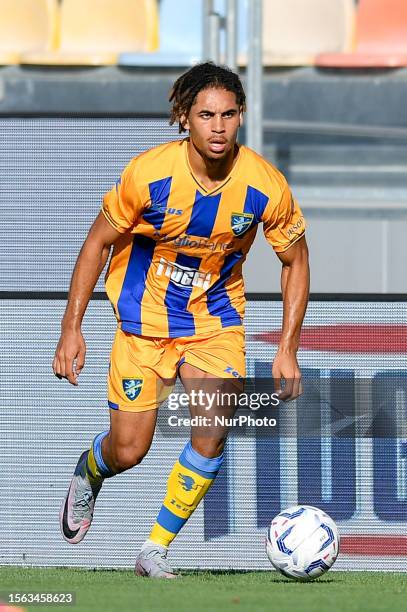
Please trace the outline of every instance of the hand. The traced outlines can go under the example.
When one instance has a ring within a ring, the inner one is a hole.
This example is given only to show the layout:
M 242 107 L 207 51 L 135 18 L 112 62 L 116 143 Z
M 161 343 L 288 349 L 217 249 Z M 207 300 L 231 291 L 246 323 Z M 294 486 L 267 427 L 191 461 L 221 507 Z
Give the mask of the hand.
M 284 352 L 279 350 L 277 353 L 273 362 L 272 370 L 272 374 L 274 381 L 274 386 L 275 392 L 279 394 L 279 399 L 285 401 L 289 401 L 297 398 L 303 393 L 303 389 L 301 381 L 301 372 L 299 368 L 295 352 Z M 285 379 L 285 387 L 283 390 L 281 384 L 281 379 Z
M 76 331 L 71 330 L 69 331 L 63 331 L 57 345 L 52 365 L 54 373 L 59 379 L 65 378 L 73 385 L 78 386 L 78 377 L 84 366 L 86 351 L 86 345 L 82 334 L 80 330 Z

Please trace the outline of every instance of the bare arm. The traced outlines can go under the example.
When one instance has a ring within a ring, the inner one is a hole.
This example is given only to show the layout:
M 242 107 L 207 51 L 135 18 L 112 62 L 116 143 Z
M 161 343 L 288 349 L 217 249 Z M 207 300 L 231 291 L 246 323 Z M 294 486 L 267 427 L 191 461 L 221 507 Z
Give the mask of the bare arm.
M 78 256 L 72 276 L 66 310 L 61 325 L 61 335 L 56 350 L 52 366 L 55 374 L 58 378 L 65 377 L 72 385 L 78 385 L 77 378 L 85 363 L 86 346 L 81 331 L 81 323 L 94 288 L 108 258 L 111 246 L 120 235 L 108 222 L 102 213 L 99 213 L 92 226 Z M 73 366 L 76 359 L 76 367 Z
M 278 350 L 273 363 L 272 373 L 275 380 L 276 389 L 281 389 L 281 379 L 285 378 L 286 384 L 284 391 L 280 394 L 280 398 L 286 400 L 294 399 L 302 393 L 301 375 L 296 356 L 299 345 L 300 333 L 308 301 L 309 289 L 309 274 L 308 251 L 305 237 L 303 237 L 286 251 L 277 255 L 282 263 L 281 285 L 283 300 L 283 315 L 282 332 Z

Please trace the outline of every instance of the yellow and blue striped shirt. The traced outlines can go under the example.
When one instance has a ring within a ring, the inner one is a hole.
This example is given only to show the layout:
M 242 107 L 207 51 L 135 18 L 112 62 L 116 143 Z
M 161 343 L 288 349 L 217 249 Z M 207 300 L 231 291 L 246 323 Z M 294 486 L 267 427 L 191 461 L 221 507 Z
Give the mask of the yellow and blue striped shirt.
M 284 251 L 302 236 L 305 228 L 301 210 L 292 196 L 284 176 L 263 158 L 247 147 L 240 145 L 237 159 L 231 172 L 222 184 L 210 191 L 201 184 L 194 175 L 189 164 L 187 150 L 188 143 L 187 139 L 168 143 L 149 150 L 130 161 L 116 185 L 104 198 L 102 210 L 109 223 L 123 235 L 116 241 L 106 276 L 106 289 L 121 328 L 129 333 L 157 337 L 178 337 L 203 334 L 242 323 L 245 299 L 242 266 L 256 233 L 258 223 L 262 223 L 266 238 L 277 253 Z

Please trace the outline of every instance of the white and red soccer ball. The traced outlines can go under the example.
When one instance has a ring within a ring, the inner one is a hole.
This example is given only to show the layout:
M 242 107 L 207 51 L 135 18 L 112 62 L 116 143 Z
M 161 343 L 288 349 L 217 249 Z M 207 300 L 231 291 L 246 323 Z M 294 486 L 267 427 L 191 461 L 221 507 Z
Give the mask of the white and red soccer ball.
M 303 505 L 299 506 L 293 506 L 279 513 L 272 521 L 267 533 L 266 542 L 266 551 L 269 559 L 274 567 L 286 577 L 306 581 L 313 580 L 328 571 L 335 561 L 338 555 L 340 538 L 336 524 L 326 513 L 319 509 L 311 506 Z

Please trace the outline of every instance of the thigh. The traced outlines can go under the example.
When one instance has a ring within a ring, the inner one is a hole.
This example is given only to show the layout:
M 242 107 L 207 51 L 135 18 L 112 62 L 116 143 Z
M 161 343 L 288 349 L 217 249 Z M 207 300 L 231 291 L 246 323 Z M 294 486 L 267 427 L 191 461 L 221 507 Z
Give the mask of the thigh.
M 193 366 L 204 373 L 216 378 L 221 379 L 240 380 L 244 379 L 246 371 L 245 364 L 245 335 L 243 326 L 237 326 L 223 329 L 208 335 L 202 336 L 195 336 L 188 339 L 183 339 L 182 354 L 182 363 Z M 186 371 L 184 367 L 184 378 Z
M 118 410 L 110 410 L 110 421 L 109 444 L 110 449 L 116 452 L 122 448 L 129 449 L 133 449 L 135 455 L 141 457 L 145 455 L 149 449 L 154 435 L 157 417 L 157 410 L 153 409 L 148 411 L 136 412 L 129 412 Z
M 243 381 L 229 378 L 221 378 L 184 362 L 180 369 L 180 377 L 184 387 L 190 399 L 189 404 L 190 417 L 192 417 L 191 438 L 193 448 L 204 456 L 211 457 L 218 456 L 222 451 L 230 428 L 230 424 L 237 407 L 239 394 L 243 388 Z
M 166 399 L 171 391 L 175 381 L 178 356 L 172 348 L 171 343 L 164 339 L 139 336 L 125 332 L 118 328 L 113 344 L 111 355 L 108 378 L 108 404 L 113 411 L 133 413 L 138 413 L 157 409 L 162 401 Z

